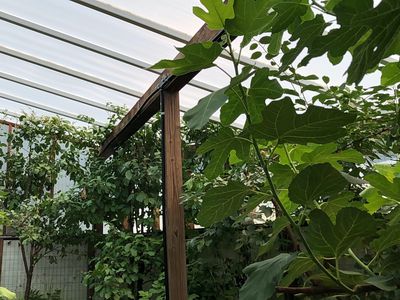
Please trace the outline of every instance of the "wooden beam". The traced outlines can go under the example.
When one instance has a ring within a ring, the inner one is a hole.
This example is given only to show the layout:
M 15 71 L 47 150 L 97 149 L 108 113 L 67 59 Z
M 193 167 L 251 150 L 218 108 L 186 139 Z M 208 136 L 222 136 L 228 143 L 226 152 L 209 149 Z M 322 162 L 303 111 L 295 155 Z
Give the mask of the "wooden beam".
M 170 91 L 178 91 L 192 80 L 199 72 L 194 72 L 180 76 L 174 76 L 167 70 L 165 70 L 150 87 L 128 113 L 114 129 L 110 135 L 103 144 L 100 150 L 100 155 L 106 158 L 111 155 L 112 155 L 116 148 L 120 145 L 136 132 L 155 114 L 159 111 L 160 107 L 159 99 L 161 87 Z M 205 24 L 193 37 L 189 43 L 197 43 L 207 41 L 220 41 L 223 31 L 211 31 Z M 175 59 L 181 58 L 180 53 Z
M 163 141 L 163 163 L 164 185 L 164 231 L 166 250 L 166 260 L 168 291 L 168 300 L 187 300 L 187 281 L 185 235 L 184 212 L 180 197 L 182 188 L 182 163 L 180 127 L 179 93 L 166 91 L 163 95 L 164 116 L 163 117 L 163 132 L 164 136 Z

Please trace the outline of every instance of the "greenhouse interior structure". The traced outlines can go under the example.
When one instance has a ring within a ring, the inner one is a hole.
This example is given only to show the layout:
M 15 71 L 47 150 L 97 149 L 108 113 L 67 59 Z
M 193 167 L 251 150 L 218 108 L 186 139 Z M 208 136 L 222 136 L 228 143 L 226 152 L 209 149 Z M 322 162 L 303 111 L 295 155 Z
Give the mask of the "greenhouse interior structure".
M 400 299 L 400 0 L 50 0 L 0 0 L 0 299 L 43 300 L 129 299 L 158 300 L 378 299 L 387 300 Z

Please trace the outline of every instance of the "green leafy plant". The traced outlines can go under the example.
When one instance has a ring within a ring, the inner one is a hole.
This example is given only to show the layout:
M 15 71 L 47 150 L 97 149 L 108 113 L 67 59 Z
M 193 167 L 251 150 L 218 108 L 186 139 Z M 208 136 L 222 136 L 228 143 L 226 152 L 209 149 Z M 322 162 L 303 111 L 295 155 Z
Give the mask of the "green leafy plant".
M 7 289 L 3 287 L 0 287 L 0 297 L 1 299 L 14 300 L 16 299 L 16 294 Z
M 96 246 L 101 252 L 94 260 L 95 268 L 91 271 L 87 272 L 84 278 L 85 283 L 90 287 L 94 288 L 96 294 L 105 299 L 139 299 L 139 293 L 152 294 L 162 293 L 163 291 L 157 290 L 157 284 L 162 268 L 163 261 L 162 250 L 162 239 L 159 237 L 146 237 L 140 234 L 133 235 L 132 233 L 119 231 L 113 227 L 106 237 L 104 241 Z M 152 288 L 145 293 L 148 282 L 155 284 Z
M 79 160 L 82 151 L 86 145 L 80 141 L 79 130 L 69 123 L 58 118 L 38 118 L 34 116 L 23 116 L 20 120 L 20 124 L 8 137 L 9 146 L 11 150 L 7 153 L 2 152 L 1 156 L 7 165 L 5 171 L 0 171 L 0 179 L 5 188 L 1 198 L 1 205 L 2 225 L 9 226 L 20 240 L 20 247 L 26 279 L 24 299 L 30 299 L 32 279 L 35 267 L 40 260 L 47 256 L 54 260 L 55 254 L 64 255 L 69 245 L 82 243 L 84 234 L 80 222 L 83 213 L 81 203 L 75 202 L 65 193 L 60 193 L 56 189 L 56 184 L 60 174 L 66 174 L 72 180 L 78 176 L 82 171 Z
M 355 1 L 263 0 L 253 1 L 238 0 L 225 3 L 202 2 L 205 8 L 195 8 L 194 13 L 212 29 L 224 30 L 220 43 L 214 42 L 215 48 L 222 45 L 230 55 L 235 72 L 232 76 L 219 66 L 230 79 L 229 85 L 201 99 L 198 105 L 184 115 L 189 127 L 198 129 L 205 125 L 208 118 L 219 109 L 222 127 L 198 148 L 197 153 L 209 159 L 203 173 L 213 183 L 200 195 L 202 202 L 197 219 L 202 226 L 216 226 L 227 217 L 245 219 L 260 203 L 272 206 L 274 218 L 271 236 L 260 248 L 259 260 L 266 255 L 269 259 L 256 262 L 243 270 L 249 276 L 240 293 L 240 300 L 270 299 L 278 293 L 300 294 L 309 293 L 355 295 L 379 290 L 384 298 L 400 285 L 399 274 L 386 266 L 391 253 L 398 253 L 398 242 L 389 232 L 395 232 L 399 219 L 399 174 L 397 170 L 399 162 L 400 113 L 397 84 L 400 79 L 395 65 L 384 60 L 390 56 L 400 54 L 399 1 L 385 0 L 374 6 L 373 1 Z M 311 60 L 326 54 L 333 64 L 339 63 L 347 52 L 353 56 L 347 70 L 347 80 L 341 86 L 329 85 L 330 78 L 324 74 L 300 75 L 294 64 L 299 61 L 298 68 L 307 65 Z M 189 45 L 179 50 L 186 56 L 177 60 L 158 63 L 154 68 L 169 68 L 172 74 L 180 75 L 198 70 L 205 61 L 207 68 L 215 65 L 215 56 L 199 50 L 200 45 Z M 226 179 L 237 164 L 244 166 L 258 165 L 261 182 L 247 182 L 243 177 L 238 180 Z M 377 70 L 382 70 L 382 85 L 365 88 L 358 85 L 366 74 Z M 240 54 L 245 49 L 253 52 L 252 59 L 264 59 L 268 67 L 258 68 L 256 64 L 240 68 Z M 283 236 L 290 241 L 292 252 L 277 255 L 271 249 Z M 243 128 L 234 130 L 229 127 L 241 114 L 247 118 Z M 239 58 L 234 51 L 233 38 L 240 38 Z M 383 158 L 391 162 L 381 166 L 376 161 Z M 306 273 L 298 271 L 306 267 Z

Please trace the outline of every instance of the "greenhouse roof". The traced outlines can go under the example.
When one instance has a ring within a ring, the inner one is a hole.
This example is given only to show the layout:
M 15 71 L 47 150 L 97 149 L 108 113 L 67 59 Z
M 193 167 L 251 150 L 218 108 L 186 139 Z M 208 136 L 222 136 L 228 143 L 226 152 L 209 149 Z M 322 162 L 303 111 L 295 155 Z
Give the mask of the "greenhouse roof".
M 175 57 L 177 50 L 173 47 L 180 47 L 192 37 L 204 23 L 192 14 L 192 7 L 200 3 L 196 0 L 175 0 L 171 1 L 149 0 L 126 1 L 120 0 L 42 0 L 33 2 L 29 0 L 2 0 L 0 4 L 0 109 L 15 117 L 25 112 L 34 112 L 39 115 L 56 114 L 75 121 L 79 115 L 86 115 L 95 119 L 98 124 L 104 124 L 110 112 L 107 103 L 132 107 L 162 71 L 147 69 L 153 64 L 162 59 Z M 226 85 L 230 79 L 216 68 L 204 70 L 187 86 L 182 89 L 180 95 L 181 110 L 185 111 L 194 106 L 205 95 Z M 309 73 L 315 70 L 329 74 L 335 83 L 342 83 L 346 63 L 346 59 L 342 67 L 332 66 L 323 58 L 314 60 L 304 72 Z M 233 72 L 230 62 L 225 57 L 220 57 L 217 63 L 228 72 Z M 263 61 L 253 61 L 249 58 L 250 50 L 242 55 L 242 63 L 264 65 Z M 378 76 L 370 75 L 363 81 L 369 84 L 377 83 Z M 236 124 L 242 123 L 240 118 Z

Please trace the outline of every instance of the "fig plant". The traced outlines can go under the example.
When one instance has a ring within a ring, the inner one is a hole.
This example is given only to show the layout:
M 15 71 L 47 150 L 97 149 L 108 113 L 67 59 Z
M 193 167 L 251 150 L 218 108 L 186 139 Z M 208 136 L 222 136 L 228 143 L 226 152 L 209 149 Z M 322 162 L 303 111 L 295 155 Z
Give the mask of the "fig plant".
M 400 194 L 399 149 L 400 107 L 398 98 L 400 39 L 400 2 L 396 0 L 371 1 L 341 0 L 320 1 L 316 0 L 236 0 L 220 1 L 202 0 L 203 7 L 194 7 L 194 14 L 203 20 L 210 29 L 223 31 L 221 41 L 192 44 L 178 49 L 184 56 L 177 60 L 161 60 L 152 68 L 168 68 L 175 76 L 214 67 L 222 70 L 221 76 L 228 76 L 229 84 L 200 100 L 184 117 L 190 128 L 202 128 L 213 114 L 219 110 L 222 127 L 198 148 L 198 154 L 208 155 L 210 159 L 204 173 L 210 181 L 224 175 L 229 169 L 231 163 L 247 165 L 257 163 L 261 169 L 262 183 L 250 186 L 239 179 L 216 186 L 205 193 L 198 218 L 200 225 L 209 226 L 233 215 L 244 214 L 261 203 L 272 203 L 275 216 L 272 235 L 259 249 L 260 258 L 266 255 L 269 259 L 257 261 L 245 268 L 244 272 L 248 277 L 240 292 L 240 300 L 262 300 L 269 299 L 280 293 L 291 294 L 319 294 L 368 295 L 382 291 L 396 298 L 400 278 L 392 263 L 399 250 L 399 208 Z M 325 61 L 335 65 L 347 59 L 349 53 L 352 58 L 347 68 L 347 79 L 340 85 L 332 85 L 321 67 L 317 74 L 303 75 L 300 69 L 317 58 L 325 57 Z M 276 255 L 270 250 L 282 234 L 290 238 L 293 251 Z M 230 55 L 235 73 L 231 75 L 214 61 L 223 51 Z M 363 87 L 360 83 L 367 73 L 382 72 L 381 83 L 371 87 Z M 240 61 L 241 52 L 251 52 L 251 59 L 264 61 L 264 66 L 254 63 L 243 66 Z M 232 129 L 232 124 L 240 116 L 245 116 L 244 128 Z

